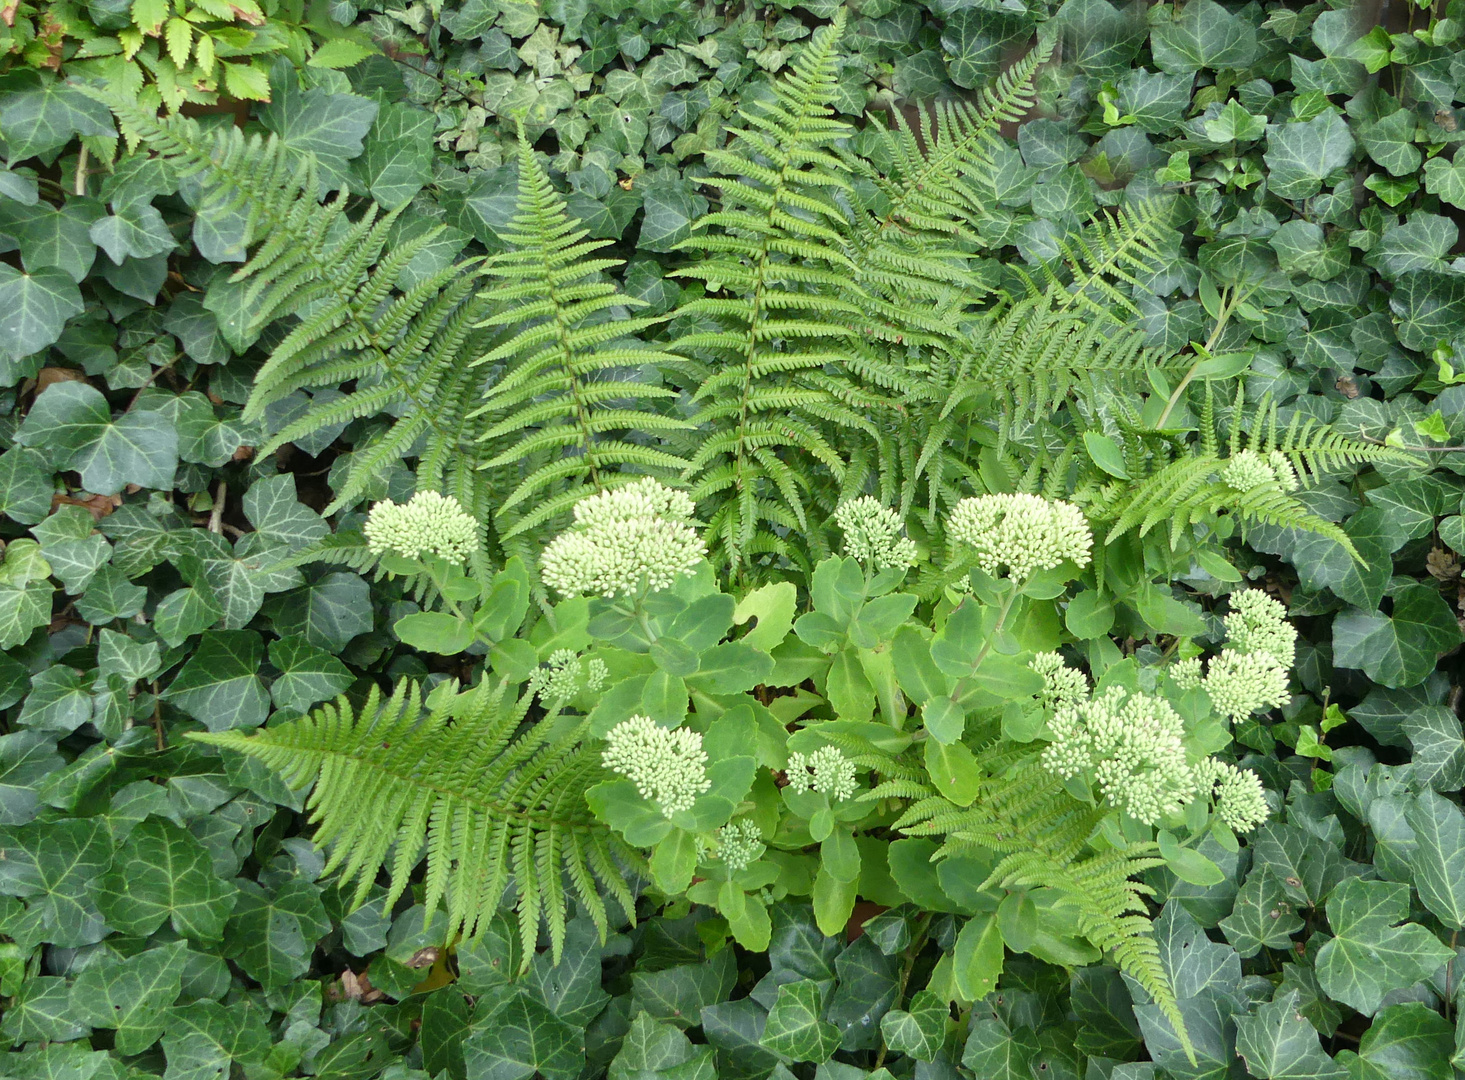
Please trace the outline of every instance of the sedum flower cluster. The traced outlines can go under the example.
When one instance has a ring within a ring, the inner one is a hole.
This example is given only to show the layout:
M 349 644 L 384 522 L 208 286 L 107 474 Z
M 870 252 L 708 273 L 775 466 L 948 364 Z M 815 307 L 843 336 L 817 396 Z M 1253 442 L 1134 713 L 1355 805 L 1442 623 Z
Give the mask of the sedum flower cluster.
M 1037 570 L 1051 569 L 1068 559 L 1081 567 L 1089 564 L 1092 533 L 1079 507 L 1029 494 L 997 494 L 963 499 L 955 506 L 946 526 L 949 536 L 975 550 L 978 564 L 988 575 L 997 576 L 1005 566 L 1013 579 L 1025 579 Z
M 1211 798 L 1217 814 L 1233 832 L 1248 833 L 1264 823 L 1269 815 L 1264 789 L 1256 773 L 1213 758 L 1208 758 L 1197 764 L 1196 771 L 1202 793 Z
M 1054 707 L 1079 703 L 1089 698 L 1089 679 L 1080 671 L 1069 667 L 1058 652 L 1046 652 L 1035 655 L 1029 666 L 1044 679 L 1045 687 L 1040 698 L 1045 706 Z
M 792 786 L 799 790 L 811 790 L 828 795 L 834 802 L 848 799 L 857 791 L 856 766 L 837 747 L 825 746 L 808 755 L 797 752 L 790 753 L 786 773 Z
M 1066 779 L 1082 773 L 1091 773 L 1103 799 L 1142 822 L 1152 825 L 1178 810 L 1196 795 L 1196 777 L 1189 765 L 1183 743 L 1183 722 L 1164 699 L 1112 687 L 1093 699 L 1059 705 L 1049 725 L 1053 740 L 1041 756 L 1046 769 Z
M 631 780 L 643 798 L 654 800 L 666 815 L 692 808 L 697 796 L 709 789 L 711 783 L 706 773 L 707 757 L 700 734 L 686 729 L 665 729 L 646 716 L 634 715 L 612 728 L 607 737 L 601 761 L 606 768 Z
M 694 508 L 688 496 L 648 478 L 583 499 L 574 506 L 575 525 L 549 543 L 540 557 L 543 580 L 562 595 L 597 594 L 607 597 L 636 594 L 644 588 L 654 592 L 670 587 L 679 576 L 689 574 L 706 555 L 706 547 L 690 521 Z
M 369 550 L 376 555 L 391 552 L 414 559 L 426 552 L 456 562 L 466 561 L 478 547 L 477 525 L 454 498 L 430 491 L 417 492 L 405 505 L 387 500 L 374 504 L 368 514 L 364 530 Z
M 846 555 L 877 570 L 903 569 L 915 563 L 918 555 L 915 543 L 902 535 L 902 523 L 899 516 L 869 495 L 839 504 L 835 511 L 835 522 L 844 534 L 844 548 Z
M 572 649 L 559 649 L 552 653 L 545 666 L 535 670 L 530 677 L 528 687 L 530 693 L 538 695 L 542 703 L 570 698 L 583 689 L 592 693 L 599 692 L 609 671 L 603 661 L 594 658 L 584 663 Z
M 1296 470 L 1283 452 L 1275 450 L 1264 456 L 1254 450 L 1242 450 L 1227 460 L 1220 473 L 1221 481 L 1238 492 L 1247 492 L 1266 484 L 1275 483 L 1285 491 L 1294 491 L 1299 487 L 1299 482 Z
M 718 832 L 718 853 L 728 868 L 739 873 L 760 858 L 766 848 L 757 825 L 746 817 L 723 826 Z
M 1286 607 L 1257 589 L 1245 589 L 1230 595 L 1231 612 L 1224 618 L 1228 646 L 1210 662 L 1203 678 L 1199 659 L 1177 664 L 1171 673 L 1182 687 L 1203 685 L 1217 710 L 1234 721 L 1257 712 L 1285 705 L 1290 699 L 1289 672 L 1295 660 L 1296 630 L 1286 619 Z

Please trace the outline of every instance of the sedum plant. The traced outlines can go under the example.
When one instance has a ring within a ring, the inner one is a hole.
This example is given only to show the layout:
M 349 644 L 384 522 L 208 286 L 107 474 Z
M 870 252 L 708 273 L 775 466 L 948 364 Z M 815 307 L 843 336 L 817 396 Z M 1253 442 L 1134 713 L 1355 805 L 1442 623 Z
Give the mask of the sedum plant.
M 961 546 L 941 572 L 952 582 L 935 602 L 903 590 L 922 556 L 891 510 L 866 497 L 837 507 L 845 548 L 816 566 L 804 613 L 791 585 L 766 585 L 737 598 L 718 587 L 686 494 L 645 479 L 576 503 L 573 524 L 540 553 L 540 573 L 562 598 L 532 619 L 530 572 L 518 563 L 488 571 L 454 499 L 431 492 L 373 506 L 363 527 L 377 572 L 415 581 L 424 609 L 399 618 L 397 634 L 435 651 L 485 657 L 477 685 L 400 683 L 390 698 L 375 690 L 359 705 L 343 700 L 251 735 L 231 731 L 195 737 L 260 759 L 305 786 L 318 840 L 360 901 L 379 870 L 389 871 L 396 896 L 425 854 L 425 907 L 444 906 L 453 929 L 468 937 L 488 926 L 498 905 L 513 902 L 526 964 L 542 932 L 558 957 L 574 904 L 606 934 L 647 905 L 687 900 L 715 910 L 732 941 L 766 951 L 779 901 L 807 896 L 824 934 L 842 933 L 860 899 L 950 912 L 960 927 L 930 978 L 930 993 L 963 1004 L 985 997 L 1014 953 L 1072 966 L 1106 957 L 1140 986 L 1190 1045 L 1151 924 L 1149 872 L 1161 867 L 1196 886 L 1221 880 L 1210 852 L 1232 850 L 1270 814 L 1259 776 L 1233 762 L 1232 722 L 1284 703 L 1296 637 L 1280 604 L 1251 588 L 1230 594 L 1224 645 L 1203 665 L 1204 642 L 1179 639 L 1166 653 L 1124 656 L 1105 632 L 1086 637 L 1063 631 L 1063 613 L 1092 600 L 1090 525 L 1075 505 L 1024 493 L 972 497 L 953 508 L 946 530 Z

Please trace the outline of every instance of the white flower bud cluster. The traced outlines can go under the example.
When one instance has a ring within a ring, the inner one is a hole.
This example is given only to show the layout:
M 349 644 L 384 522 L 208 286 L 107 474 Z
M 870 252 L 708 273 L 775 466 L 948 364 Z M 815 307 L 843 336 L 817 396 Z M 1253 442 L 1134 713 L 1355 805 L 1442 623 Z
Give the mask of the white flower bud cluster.
M 1269 814 L 1263 786 L 1256 773 L 1213 758 L 1207 758 L 1198 764 L 1195 770 L 1202 794 L 1211 798 L 1217 814 L 1232 831 L 1238 833 L 1250 832 L 1265 822 Z
M 633 594 L 645 588 L 655 592 L 670 587 L 679 576 L 689 574 L 706 555 L 706 547 L 690 522 L 693 511 L 691 500 L 683 493 L 669 489 L 649 477 L 631 484 L 589 497 L 574 505 L 575 524 L 548 544 L 541 556 L 542 579 L 562 595 L 597 594 L 607 597 Z
M 417 492 L 405 505 L 388 500 L 376 503 L 369 511 L 364 531 L 369 550 L 376 555 L 392 552 L 415 559 L 425 552 L 457 562 L 465 562 L 478 547 L 477 525 L 454 498 L 430 491 Z
M 1270 451 L 1265 457 L 1253 450 L 1242 450 L 1227 460 L 1221 470 L 1221 480 L 1236 491 L 1247 492 L 1266 484 L 1275 483 L 1285 491 L 1295 491 L 1299 485 L 1299 479 L 1295 469 L 1285 454 L 1277 450 Z
M 1230 596 L 1231 612 L 1224 618 L 1229 646 L 1210 661 L 1203 683 L 1216 709 L 1234 721 L 1257 712 L 1285 705 L 1291 697 L 1288 685 L 1290 670 L 1295 660 L 1297 630 L 1287 621 L 1285 607 L 1258 589 L 1244 589 Z M 1182 686 L 1199 674 L 1198 662 L 1185 661 L 1171 670 Z
M 1047 500 L 1032 494 L 997 494 L 963 499 L 955 506 L 946 526 L 951 538 L 974 549 L 978 564 L 988 574 L 996 577 L 1005 565 L 1013 579 L 1025 579 L 1037 570 L 1054 568 L 1067 559 L 1082 567 L 1089 563 L 1092 533 L 1080 509 L 1067 502 Z
M 1217 710 L 1234 721 L 1249 716 L 1253 713 L 1285 705 L 1291 698 L 1288 682 L 1288 670 L 1268 653 L 1244 653 L 1228 649 L 1210 661 L 1205 687 Z
M 1089 682 L 1083 672 L 1068 667 L 1060 654 L 1056 652 L 1038 653 L 1029 664 L 1030 668 L 1043 677 L 1045 686 L 1040 698 L 1046 707 L 1052 707 L 1075 704 L 1087 700 L 1089 693 Z
M 742 818 L 722 827 L 718 832 L 718 853 L 727 867 L 734 872 L 741 872 L 758 859 L 766 849 L 766 845 L 762 842 L 760 829 L 750 819 Z
M 915 563 L 918 557 L 915 543 L 902 535 L 902 521 L 894 511 L 883 506 L 870 495 L 840 503 L 834 513 L 835 522 L 844 534 L 844 550 L 846 555 L 877 570 L 905 568 Z
M 1175 682 L 1183 690 L 1190 690 L 1203 685 L 1203 672 L 1201 659 L 1197 656 L 1176 662 L 1171 669 L 1171 675 Z
M 583 689 L 592 693 L 600 690 L 608 673 L 605 663 L 597 657 L 583 663 L 575 652 L 569 649 L 554 650 L 547 662 L 547 666 L 541 667 L 531 674 L 528 684 L 530 693 L 537 694 L 543 703 L 570 698 Z
M 1229 646 L 1245 652 L 1270 654 L 1279 664 L 1290 668 L 1295 659 L 1296 629 L 1286 620 L 1287 610 L 1279 601 L 1267 596 L 1261 589 L 1244 589 L 1231 594 L 1229 600 L 1231 610 L 1224 620 Z
M 857 791 L 856 766 L 836 747 L 825 746 L 808 755 L 797 752 L 790 753 L 786 774 L 792 786 L 799 790 L 811 790 L 828 795 L 834 802 L 849 799 Z
M 1182 720 L 1163 699 L 1143 694 L 1131 694 L 1113 686 L 1095 699 L 1059 707 L 1049 724 L 1053 739 L 1041 760 L 1049 770 L 1066 779 L 1090 769 L 1103 799 L 1144 823 L 1153 825 L 1181 808 L 1195 796 L 1196 778 L 1185 757 Z
M 702 735 L 686 729 L 671 730 L 662 727 L 646 716 L 634 715 L 613 728 L 606 737 L 607 746 L 602 755 L 602 763 L 606 768 L 631 780 L 643 798 L 654 800 L 665 815 L 690 809 L 698 796 L 709 789 L 711 783 L 706 773 L 707 756 L 702 747 Z
M 1230 458 L 1221 469 L 1221 481 L 1238 492 L 1247 492 L 1263 485 L 1275 482 L 1276 477 L 1268 461 L 1253 450 L 1243 450 Z

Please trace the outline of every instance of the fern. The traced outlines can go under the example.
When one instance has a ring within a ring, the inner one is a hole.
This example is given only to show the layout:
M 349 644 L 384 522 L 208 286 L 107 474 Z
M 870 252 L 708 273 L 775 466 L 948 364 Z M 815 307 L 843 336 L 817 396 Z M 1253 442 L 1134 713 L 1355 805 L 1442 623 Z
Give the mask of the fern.
M 1124 851 L 1091 849 L 1088 841 L 1103 815 L 1103 810 L 1081 803 L 1068 795 L 1060 779 L 1040 766 L 1030 754 L 991 748 L 977 757 L 985 772 L 973 803 L 959 808 L 930 788 L 906 810 L 894 827 L 908 835 L 945 837 L 934 858 L 943 858 L 973 847 L 999 855 L 999 861 L 980 888 L 1052 888 L 1076 911 L 1081 932 L 1147 991 L 1185 1040 L 1184 1025 L 1155 941 L 1146 900 L 1153 890 L 1135 879 L 1143 871 L 1163 864 L 1151 844 L 1133 844 Z
M 838 484 L 847 468 L 848 452 L 840 447 L 855 431 L 873 437 L 876 429 L 863 410 L 844 395 L 851 382 L 839 374 L 852 349 L 863 309 L 844 297 L 857 267 L 843 252 L 845 221 L 833 195 L 850 187 L 830 146 L 850 130 L 832 117 L 837 73 L 836 45 L 845 20 L 842 12 L 832 25 L 817 30 L 786 76 L 774 83 L 772 101 L 744 108 L 732 148 L 707 153 L 707 161 L 718 172 L 706 181 L 721 192 L 721 207 L 700 220 L 682 248 L 704 252 L 706 257 L 675 273 L 705 282 L 707 294 L 682 305 L 676 315 L 682 331 L 672 346 L 688 359 L 699 426 L 686 475 L 705 518 L 715 555 L 738 575 L 759 551 L 793 556 L 786 534 L 810 530 L 809 497 L 819 471 Z
M 307 804 L 318 845 L 331 851 L 325 872 L 339 871 L 343 884 L 355 883 L 354 904 L 363 903 L 380 870 L 389 869 L 388 911 L 405 890 L 425 847 L 426 859 L 424 904 L 430 913 L 446 898 L 450 938 L 487 926 L 512 880 L 526 967 L 533 956 L 541 923 L 547 927 L 554 959 L 558 961 L 565 937 L 567 907 L 572 894 L 606 937 L 610 924 L 602 886 L 634 922 L 634 898 L 621 865 L 637 865 L 639 857 L 592 817 L 583 792 L 603 777 L 598 755 L 583 744 L 584 720 L 548 718 L 519 731 L 532 698 L 515 698 L 504 684 L 483 683 L 463 693 L 452 682 L 436 688 L 425 704 L 416 684 L 404 679 L 388 699 L 374 686 L 359 712 L 343 697 L 304 718 L 247 735 L 237 732 L 191 734 L 200 741 L 252 756 L 282 773 L 292 788 L 314 782 Z
M 466 414 L 480 394 L 473 377 L 464 371 L 466 357 L 475 354 L 474 327 L 490 303 L 479 291 L 482 260 L 468 259 L 415 280 L 409 266 L 439 236 L 440 227 L 399 242 L 394 231 L 400 210 L 383 212 L 373 204 L 352 220 L 345 192 L 322 206 L 313 158 L 296 161 L 276 138 L 247 137 L 231 126 L 205 131 L 186 117 L 158 118 L 122 101 L 111 102 L 128 128 L 183 175 L 202 178 L 205 208 L 246 210 L 246 243 L 264 240 L 232 280 L 245 284 L 241 306 L 250 313 L 250 330 L 293 315 L 297 320 L 258 372 L 244 417 L 259 421 L 268 407 L 299 390 L 355 383 L 351 392 L 321 397 L 259 449 L 265 454 L 317 430 L 367 417 L 395 416 L 383 435 L 354 452 L 328 512 L 359 501 L 377 479 L 410 452 L 419 453 L 419 484 L 448 489 L 476 516 L 485 517 L 492 498 L 474 471 L 478 459 L 472 440 L 464 437 Z
M 520 478 L 496 511 L 501 518 L 513 515 L 502 534 L 507 540 L 562 513 L 585 494 L 584 484 L 596 490 L 614 482 L 614 474 L 632 469 L 665 473 L 683 471 L 689 462 L 655 445 L 661 432 L 690 427 L 687 421 L 635 406 L 637 402 L 675 397 L 666 387 L 625 378 L 624 370 L 641 367 L 653 370 L 675 359 L 632 340 L 661 319 L 619 317 L 615 309 L 643 305 L 603 279 L 604 272 L 623 264 L 619 260 L 590 258 L 610 241 L 585 240 L 587 232 L 573 220 L 521 134 L 517 210 L 503 236 L 511 250 L 488 260 L 483 274 L 495 281 L 494 300 L 504 306 L 480 325 L 493 328 L 512 327 L 518 332 L 474 363 L 503 368 L 470 418 L 486 417 L 491 423 L 478 437 L 493 453 L 479 468 L 513 470 Z M 527 502 L 534 506 L 528 513 L 513 513 Z
M 1313 482 L 1329 472 L 1348 465 L 1388 461 L 1404 464 L 1414 460 L 1407 452 L 1359 441 L 1296 413 L 1286 429 L 1278 431 L 1275 403 L 1265 399 L 1254 411 L 1248 430 L 1243 431 L 1244 391 L 1239 389 L 1225 445 L 1221 444 L 1209 388 L 1201 415 L 1201 442 L 1177 455 L 1168 442 L 1148 436 L 1132 423 L 1123 423 L 1118 433 L 1132 480 L 1102 482 L 1082 495 L 1090 520 L 1107 525 L 1107 545 L 1133 531 L 1142 536 L 1163 525 L 1168 527 L 1172 548 L 1196 525 L 1226 513 L 1245 523 L 1297 529 L 1328 537 L 1342 545 L 1355 559 L 1360 558 L 1349 537 L 1340 527 L 1316 514 L 1289 488 L 1274 480 L 1241 492 L 1218 480 L 1229 459 L 1245 449 L 1265 456 L 1276 450 L 1288 458 L 1302 483 Z

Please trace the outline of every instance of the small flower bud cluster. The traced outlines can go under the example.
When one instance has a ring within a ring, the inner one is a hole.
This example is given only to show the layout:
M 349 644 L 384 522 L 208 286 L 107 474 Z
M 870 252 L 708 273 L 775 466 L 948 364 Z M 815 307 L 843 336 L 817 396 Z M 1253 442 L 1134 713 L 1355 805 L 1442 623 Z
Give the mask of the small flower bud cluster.
M 597 658 L 582 662 L 574 651 L 569 649 L 559 649 L 552 653 L 546 666 L 537 669 L 530 677 L 528 685 L 530 693 L 537 694 L 542 703 L 570 698 L 583 689 L 592 693 L 600 690 L 608 673 L 605 663 Z
M 1246 492 L 1266 484 L 1274 483 L 1276 478 L 1271 466 L 1267 460 L 1253 450 L 1243 450 L 1230 458 L 1221 469 L 1221 481 L 1238 492 Z
M 1037 570 L 1052 569 L 1067 559 L 1081 567 L 1089 564 L 1092 533 L 1080 509 L 1070 503 L 1047 500 L 1032 494 L 998 494 L 963 499 L 955 506 L 946 528 L 951 538 L 974 549 L 979 567 L 996 577 L 1005 566 L 1013 579 L 1025 579 Z
M 665 815 L 690 809 L 698 796 L 709 789 L 711 783 L 706 774 L 707 755 L 702 748 L 701 734 L 685 729 L 671 730 L 661 727 L 648 717 L 635 715 L 613 727 L 607 736 L 607 746 L 602 755 L 602 763 L 606 768 L 631 780 L 643 798 L 654 800 Z
M 1196 772 L 1201 794 L 1211 798 L 1217 815 L 1234 833 L 1249 833 L 1265 822 L 1270 813 L 1263 787 L 1257 773 L 1208 757 L 1197 765 Z
M 1183 690 L 1190 690 L 1202 686 L 1204 674 L 1200 657 L 1194 657 L 1176 662 L 1171 669 L 1171 676 L 1179 687 Z
M 877 570 L 905 568 L 917 562 L 917 549 L 913 541 L 901 535 L 902 523 L 896 512 L 883 506 L 874 497 L 865 496 L 839 504 L 835 511 L 835 522 L 844 534 L 844 548 L 846 555 Z
M 477 525 L 454 498 L 430 491 L 417 492 L 405 505 L 388 500 L 376 503 L 369 512 L 364 530 L 369 550 L 376 555 L 392 552 L 415 559 L 425 552 L 457 562 L 465 562 L 478 547 Z
M 582 500 L 574 506 L 575 524 L 548 544 L 541 556 L 542 579 L 563 595 L 598 594 L 607 597 L 635 594 L 644 588 L 654 592 L 670 587 L 679 576 L 689 574 L 706 555 L 705 545 L 690 522 L 693 507 L 687 496 L 648 478 Z
M 750 819 L 742 818 L 722 827 L 718 832 L 718 853 L 727 867 L 735 872 L 741 872 L 758 859 L 766 849 L 766 845 L 762 842 L 760 829 Z
M 1231 610 L 1224 620 L 1229 644 L 1232 648 L 1249 653 L 1267 653 L 1283 666 L 1290 667 L 1295 659 L 1296 630 L 1286 619 L 1286 607 L 1259 589 L 1244 589 L 1231 594 L 1229 601 Z
M 799 790 L 811 790 L 828 795 L 834 802 L 849 799 L 857 791 L 856 766 L 836 747 L 825 746 L 808 755 L 797 752 L 790 753 L 786 772 L 791 784 Z
M 1285 705 L 1291 698 L 1288 682 L 1288 670 L 1268 653 L 1245 653 L 1227 649 L 1210 662 L 1205 687 L 1217 710 L 1234 721 L 1249 716 L 1253 713 Z
M 1053 740 L 1041 757 L 1046 768 L 1065 779 L 1090 770 L 1104 800 L 1148 825 L 1176 812 L 1194 797 L 1197 782 L 1185 756 L 1182 721 L 1165 700 L 1145 694 L 1130 694 L 1114 686 L 1092 700 L 1061 706 L 1049 723 Z
M 1284 491 L 1295 491 L 1299 485 L 1299 479 L 1295 469 L 1285 454 L 1277 450 L 1270 451 L 1265 457 L 1253 450 L 1242 450 L 1227 460 L 1220 473 L 1221 479 L 1226 485 L 1240 492 L 1247 492 L 1266 484 L 1275 483 Z
M 1087 700 L 1089 693 L 1088 679 L 1081 671 L 1068 667 L 1059 653 L 1055 652 L 1038 653 L 1028 665 L 1044 679 L 1045 687 L 1040 699 L 1047 708 L 1074 704 Z

